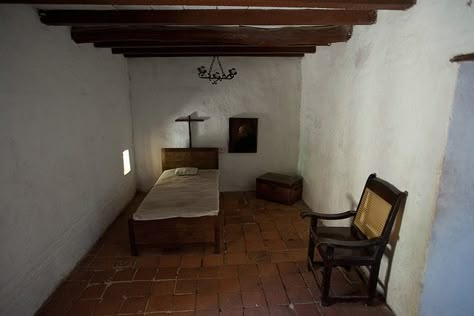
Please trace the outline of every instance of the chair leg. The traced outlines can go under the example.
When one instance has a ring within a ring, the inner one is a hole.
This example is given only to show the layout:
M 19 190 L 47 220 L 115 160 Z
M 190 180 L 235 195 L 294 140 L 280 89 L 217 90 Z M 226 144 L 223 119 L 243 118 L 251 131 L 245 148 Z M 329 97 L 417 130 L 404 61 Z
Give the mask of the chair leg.
M 219 215 L 216 220 L 215 225 L 215 253 L 219 254 L 222 253 L 224 247 L 223 245 L 224 241 L 223 234 L 223 220 L 222 216 Z
M 373 304 L 375 300 L 378 277 L 380 266 L 380 262 L 378 262 L 378 263 L 372 266 L 370 270 L 370 274 L 368 284 L 368 305 L 372 305 Z
M 326 266 L 325 265 L 323 271 L 322 290 L 321 303 L 324 307 L 329 305 L 328 297 L 329 299 L 330 283 L 331 277 L 332 267 Z
M 310 262 L 312 263 L 314 261 L 314 257 L 315 243 L 311 235 L 311 230 L 316 228 L 317 224 L 317 221 L 313 218 L 311 218 L 310 230 L 309 234 L 308 253 L 308 255 L 307 253 L 309 259 L 308 262 L 308 270 L 311 271 Z
M 307 253 L 308 259 L 309 259 L 307 263 L 308 263 L 308 270 L 311 271 L 311 267 L 310 266 L 314 260 L 314 252 L 315 244 L 313 240 L 310 235 L 310 237 L 308 247 L 308 255 Z
M 138 255 L 138 251 L 135 239 L 135 236 L 133 224 L 133 219 L 130 218 L 128 221 L 129 237 L 131 256 L 136 256 Z

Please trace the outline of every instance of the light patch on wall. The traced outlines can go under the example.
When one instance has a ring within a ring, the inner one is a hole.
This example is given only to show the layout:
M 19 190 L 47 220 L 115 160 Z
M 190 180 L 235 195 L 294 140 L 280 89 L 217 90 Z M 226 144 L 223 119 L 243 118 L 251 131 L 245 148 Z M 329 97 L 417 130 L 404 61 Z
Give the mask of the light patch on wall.
M 126 175 L 131 172 L 130 158 L 129 151 L 128 149 L 124 151 L 123 152 L 123 174 Z

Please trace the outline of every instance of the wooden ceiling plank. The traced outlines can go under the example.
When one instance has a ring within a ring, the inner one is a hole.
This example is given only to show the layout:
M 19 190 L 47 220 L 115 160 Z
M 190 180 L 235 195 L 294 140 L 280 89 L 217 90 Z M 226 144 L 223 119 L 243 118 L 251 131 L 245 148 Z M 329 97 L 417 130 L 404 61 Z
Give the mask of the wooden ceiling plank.
M 71 37 L 77 43 L 89 43 L 123 41 L 152 41 L 174 43 L 184 42 L 195 43 L 219 43 L 223 45 L 271 46 L 282 46 L 305 45 L 314 46 L 324 43 L 347 42 L 350 38 L 352 34 L 352 26 L 334 26 L 330 27 L 302 27 L 272 28 L 232 27 L 178 27 L 134 28 L 97 28 L 71 27 Z
M 105 48 L 138 47 L 169 47 L 190 46 L 236 46 L 234 45 L 225 45 L 218 41 L 214 42 L 198 43 L 200 42 L 171 42 L 149 41 L 106 41 L 102 42 L 97 42 L 93 45 L 98 48 Z
M 248 25 L 370 25 L 376 22 L 377 15 L 376 11 L 350 10 L 245 10 L 238 9 L 234 10 L 217 10 L 210 10 L 42 10 L 38 12 L 43 23 L 49 25 L 84 26 L 96 26 L 107 25 L 111 26 L 130 25 Z
M 244 45 L 231 45 L 223 44 L 219 42 L 211 43 L 201 43 L 179 42 L 171 42 L 145 41 L 118 41 L 114 42 L 100 42 L 94 43 L 94 46 L 98 48 L 130 48 L 163 47 L 207 47 L 211 46 L 226 47 L 247 47 Z M 311 47 L 315 45 L 294 45 L 289 47 Z M 330 45 L 330 43 L 319 43 L 318 46 L 325 46 Z M 287 47 L 282 45 L 276 45 L 271 47 Z M 264 45 L 260 46 L 255 45 L 252 47 L 269 47 Z
M 88 0 L 84 1 L 76 0 L 8 0 L 0 2 L 5 3 L 47 4 L 86 5 L 114 5 L 118 6 L 123 5 L 152 5 L 156 6 L 163 5 L 170 5 L 211 6 L 215 6 L 230 7 L 234 6 L 255 7 L 287 7 L 310 8 L 333 8 L 357 10 L 405 10 L 416 4 L 416 0 Z
M 449 61 L 454 62 L 474 62 L 474 53 L 469 53 L 471 54 L 467 54 L 459 55 L 454 57 Z
M 230 46 L 224 47 L 216 46 L 202 47 L 174 47 L 142 48 L 112 48 L 112 54 L 182 54 L 180 53 L 192 54 L 196 53 L 203 54 L 212 54 L 216 55 L 223 54 L 253 54 L 251 53 L 260 54 L 268 53 L 271 54 L 276 54 L 280 53 L 285 54 L 294 54 L 315 53 L 317 48 L 313 46 L 291 47 L 253 47 L 249 46 L 241 47 Z
M 124 54 L 124 57 L 129 58 L 134 58 L 157 57 L 212 57 L 217 55 L 214 54 L 205 54 L 191 53 L 187 54 L 186 52 L 181 54 Z M 241 53 L 237 54 L 231 53 L 233 54 L 221 54 L 217 56 L 229 57 L 303 57 L 305 54 L 284 54 L 280 53 L 276 54 L 245 54 Z

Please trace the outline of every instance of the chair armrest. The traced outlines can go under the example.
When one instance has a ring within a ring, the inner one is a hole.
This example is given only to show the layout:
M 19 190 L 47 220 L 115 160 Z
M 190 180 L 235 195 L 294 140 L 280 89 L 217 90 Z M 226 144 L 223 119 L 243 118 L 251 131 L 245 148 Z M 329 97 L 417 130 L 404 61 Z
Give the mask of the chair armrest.
M 352 210 L 341 213 L 335 214 L 324 214 L 311 211 L 305 211 L 301 212 L 300 216 L 303 218 L 308 217 L 313 217 L 317 219 L 332 220 L 337 220 L 349 218 L 355 216 L 357 212 L 353 210 Z
M 379 238 L 367 240 L 359 240 L 353 241 L 339 240 L 326 238 L 322 238 L 318 240 L 318 245 L 327 245 L 328 247 L 335 248 L 365 248 L 374 246 L 378 246 L 381 244 L 381 240 Z

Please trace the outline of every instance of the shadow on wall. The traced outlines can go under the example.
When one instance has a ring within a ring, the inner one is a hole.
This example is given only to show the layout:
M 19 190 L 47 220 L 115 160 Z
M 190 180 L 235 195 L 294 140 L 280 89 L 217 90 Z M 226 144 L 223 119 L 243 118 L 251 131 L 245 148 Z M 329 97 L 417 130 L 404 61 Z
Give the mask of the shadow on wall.
M 202 122 L 192 122 L 191 125 L 192 141 L 193 147 L 216 147 L 216 145 L 211 143 L 204 144 L 202 145 L 198 145 L 198 139 L 200 139 L 200 137 L 199 136 L 204 134 L 202 128 L 200 128 L 202 124 L 205 124 L 205 121 L 211 119 L 211 116 L 199 116 L 198 112 L 196 111 L 195 111 L 190 114 L 191 118 L 195 118 L 200 117 L 198 118 L 205 120 Z
M 175 122 L 178 117 L 190 115 L 193 96 L 189 95 L 177 94 L 176 99 L 172 102 L 174 106 L 160 106 L 161 101 L 157 101 L 156 104 L 149 101 L 143 102 L 142 105 L 146 107 L 147 115 L 140 115 L 140 123 L 134 126 L 139 132 L 140 137 L 135 139 L 136 145 L 140 149 L 136 151 L 139 165 L 137 170 L 148 185 L 152 185 L 161 173 L 161 148 L 166 147 L 189 147 L 189 136 L 187 123 Z M 199 134 L 199 127 L 195 127 L 198 124 L 192 123 L 193 141 L 195 141 Z M 148 189 L 142 185 L 140 189 L 144 191 Z M 198 112 L 194 111 L 191 115 L 196 116 Z M 156 100 L 160 98 L 150 98 Z
M 404 200 L 403 204 L 400 209 L 394 224 L 392 232 L 390 236 L 389 242 L 385 250 L 384 257 L 386 258 L 387 266 L 385 274 L 385 278 L 382 283 L 379 279 L 379 284 L 383 290 L 384 296 L 387 297 L 388 287 L 390 280 L 391 273 L 393 261 L 398 241 L 399 241 L 400 233 L 401 226 L 406 204 L 406 200 Z

